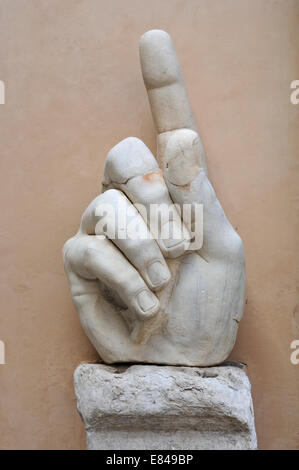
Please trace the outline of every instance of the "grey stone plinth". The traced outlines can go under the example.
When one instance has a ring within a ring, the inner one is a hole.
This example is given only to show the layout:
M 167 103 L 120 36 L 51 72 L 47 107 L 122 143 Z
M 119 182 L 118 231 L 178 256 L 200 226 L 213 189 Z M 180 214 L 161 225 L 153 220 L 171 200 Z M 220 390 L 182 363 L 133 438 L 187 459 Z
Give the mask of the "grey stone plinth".
M 240 366 L 228 365 L 207 368 L 143 365 L 113 367 L 100 364 L 81 364 L 76 370 L 74 376 L 74 384 L 78 405 L 78 409 L 86 428 L 87 442 L 87 449 L 103 449 L 114 450 L 135 449 L 166 450 L 177 449 L 256 449 L 257 445 L 250 383 L 245 372 Z

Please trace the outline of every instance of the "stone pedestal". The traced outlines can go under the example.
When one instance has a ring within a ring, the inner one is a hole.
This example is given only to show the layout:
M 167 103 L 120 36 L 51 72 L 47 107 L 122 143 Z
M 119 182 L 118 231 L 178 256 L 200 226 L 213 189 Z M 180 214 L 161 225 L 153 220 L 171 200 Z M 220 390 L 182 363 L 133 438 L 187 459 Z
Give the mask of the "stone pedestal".
M 76 370 L 74 376 L 74 384 L 78 405 L 78 410 L 86 427 L 87 449 L 125 450 L 130 449 L 168 450 L 223 449 L 256 449 L 257 445 L 249 380 L 241 365 L 233 364 L 204 368 L 146 365 L 120 366 L 109 366 L 101 364 L 81 364 Z

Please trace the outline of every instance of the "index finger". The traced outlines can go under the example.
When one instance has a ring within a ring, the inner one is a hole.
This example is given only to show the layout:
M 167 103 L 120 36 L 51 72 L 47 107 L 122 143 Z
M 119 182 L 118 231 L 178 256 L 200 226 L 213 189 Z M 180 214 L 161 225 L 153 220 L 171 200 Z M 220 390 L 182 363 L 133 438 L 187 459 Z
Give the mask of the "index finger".
M 161 30 L 152 30 L 145 33 L 140 40 L 140 58 L 143 77 L 148 94 L 152 113 L 158 135 L 158 144 L 164 148 L 168 138 L 160 134 L 169 133 L 181 129 L 189 129 L 198 132 L 193 115 L 185 86 L 182 72 L 172 40 L 169 34 Z M 202 166 L 205 166 L 204 155 L 201 154 Z
M 147 89 L 153 116 L 158 133 L 184 128 L 196 130 L 196 126 L 193 117 L 191 108 L 185 87 L 182 72 L 177 57 L 171 37 L 165 31 L 159 30 L 152 30 L 145 33 L 140 40 L 140 59 L 144 82 Z

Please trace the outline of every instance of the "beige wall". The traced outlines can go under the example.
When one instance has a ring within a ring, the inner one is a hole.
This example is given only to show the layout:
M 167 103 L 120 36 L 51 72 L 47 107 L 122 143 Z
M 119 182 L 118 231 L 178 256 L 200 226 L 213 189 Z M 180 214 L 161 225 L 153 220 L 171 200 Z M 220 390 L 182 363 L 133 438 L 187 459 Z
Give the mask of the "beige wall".
M 248 286 L 246 311 L 231 359 L 246 362 L 253 389 L 257 429 L 260 448 L 299 448 L 299 367 L 290 363 L 290 341 L 299 338 L 299 313 L 296 309 L 295 286 L 297 253 L 295 201 L 298 183 L 295 158 L 299 148 L 298 129 L 299 106 L 290 104 L 290 81 L 299 78 L 298 50 L 299 2 L 289 0 L 0 0 L 0 79 L 6 83 L 6 104 L 0 106 L 1 178 L 1 303 L 0 340 L 5 341 L 7 365 L 0 365 L 0 447 L 5 449 L 24 448 L 43 449 L 84 448 L 84 434 L 80 419 L 76 412 L 72 386 L 72 373 L 79 361 L 95 361 L 97 356 L 82 331 L 70 297 L 61 259 L 61 248 L 64 242 L 77 228 L 82 211 L 98 192 L 105 154 L 118 141 L 130 135 L 138 136 L 155 152 L 154 130 L 139 67 L 138 37 L 148 29 L 163 28 L 172 35 L 183 67 L 187 86 L 206 151 L 212 181 L 228 216 L 243 238 L 247 257 Z

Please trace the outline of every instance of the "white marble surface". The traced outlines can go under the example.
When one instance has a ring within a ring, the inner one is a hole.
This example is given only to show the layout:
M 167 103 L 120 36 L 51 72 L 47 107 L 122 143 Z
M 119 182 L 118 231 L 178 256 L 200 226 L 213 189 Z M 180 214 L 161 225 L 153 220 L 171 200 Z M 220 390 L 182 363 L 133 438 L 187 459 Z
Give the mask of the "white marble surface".
M 134 362 L 205 366 L 218 364 L 226 359 L 234 346 L 239 322 L 243 313 L 245 294 L 245 261 L 242 241 L 226 217 L 208 177 L 203 149 L 192 115 L 179 64 L 169 35 L 162 31 L 149 31 L 140 40 L 140 52 L 142 71 L 157 131 L 157 161 L 141 140 L 131 137 L 119 142 L 107 155 L 103 180 L 103 193 L 95 198 L 84 213 L 78 233 L 66 242 L 62 252 L 72 294 L 82 325 L 104 362 Z M 107 205 L 131 209 L 131 217 L 142 231 L 148 232 L 144 214 L 133 209 L 132 203 L 142 204 L 147 214 L 154 203 L 163 204 L 162 221 L 156 239 L 145 238 L 138 240 L 110 236 L 117 224 L 108 216 L 106 238 L 98 238 L 99 210 Z M 190 230 L 193 225 L 184 224 L 180 239 L 164 236 L 166 228 L 178 229 L 181 220 L 178 212 L 170 212 L 174 202 L 180 207 L 188 203 L 193 209 L 198 204 L 203 204 L 203 246 L 198 250 L 190 250 Z

